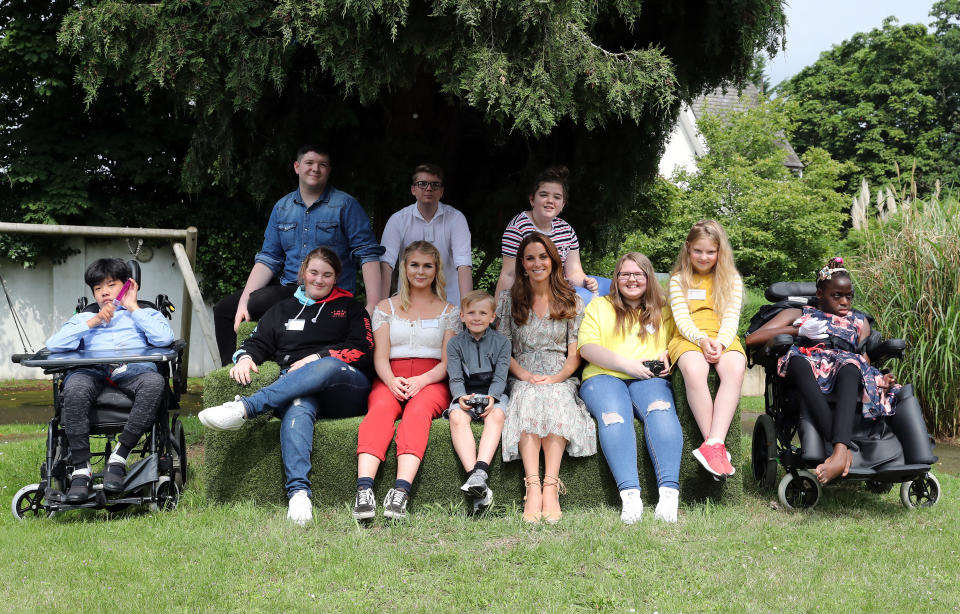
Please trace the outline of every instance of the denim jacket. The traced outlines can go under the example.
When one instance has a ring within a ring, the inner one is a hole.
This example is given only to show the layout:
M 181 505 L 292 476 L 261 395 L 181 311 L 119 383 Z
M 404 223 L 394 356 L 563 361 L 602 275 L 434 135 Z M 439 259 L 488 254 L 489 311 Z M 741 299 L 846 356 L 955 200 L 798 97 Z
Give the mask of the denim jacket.
M 305 205 L 298 189 L 281 198 L 274 207 L 265 230 L 263 247 L 254 260 L 263 264 L 279 277 L 283 285 L 296 284 L 300 265 L 304 257 L 316 247 L 325 246 L 336 252 L 342 263 L 342 271 L 336 285 L 355 293 L 357 267 L 355 259 L 359 259 L 361 264 L 378 261 L 384 250 L 375 239 L 369 218 L 361 206 L 352 196 L 329 185 L 320 198 L 309 206 Z

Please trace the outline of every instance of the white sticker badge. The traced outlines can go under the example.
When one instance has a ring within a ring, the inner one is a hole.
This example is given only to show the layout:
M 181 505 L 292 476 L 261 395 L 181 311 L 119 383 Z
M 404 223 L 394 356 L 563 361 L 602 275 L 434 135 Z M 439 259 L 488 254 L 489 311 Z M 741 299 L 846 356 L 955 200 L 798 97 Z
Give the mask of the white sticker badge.
M 706 290 L 702 288 L 692 288 L 687 290 L 687 300 L 706 300 Z
M 291 319 L 286 322 L 285 326 L 288 331 L 303 331 L 305 324 L 305 320 L 301 319 Z

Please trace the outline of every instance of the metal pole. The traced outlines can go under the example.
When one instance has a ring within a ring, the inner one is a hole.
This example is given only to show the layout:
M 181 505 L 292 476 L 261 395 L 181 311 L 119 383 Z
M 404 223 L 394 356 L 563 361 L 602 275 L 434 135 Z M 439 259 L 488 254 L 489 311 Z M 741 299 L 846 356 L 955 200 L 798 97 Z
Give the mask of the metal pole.
M 177 229 L 133 228 L 83 226 L 34 224 L 0 222 L 0 231 L 4 232 L 41 235 L 82 236 L 107 237 L 146 238 L 160 239 L 187 240 L 189 230 Z
M 216 340 L 211 324 L 208 320 L 204 308 L 204 303 L 183 244 L 177 242 L 173 244 L 173 249 L 176 260 L 184 279 L 186 287 L 200 315 L 199 319 L 205 342 L 216 365 L 219 361 Z
M 183 298 L 182 302 L 183 306 L 181 325 L 181 336 L 188 342 L 184 350 L 181 366 L 183 391 L 186 391 L 190 348 L 189 342 L 192 328 L 192 300 L 186 279 L 184 274 Z M 191 273 L 195 270 L 198 232 L 196 227 L 191 226 L 186 229 L 185 250 Z M 201 309 L 205 306 L 202 301 L 199 305 Z M 216 360 L 214 364 L 218 364 Z

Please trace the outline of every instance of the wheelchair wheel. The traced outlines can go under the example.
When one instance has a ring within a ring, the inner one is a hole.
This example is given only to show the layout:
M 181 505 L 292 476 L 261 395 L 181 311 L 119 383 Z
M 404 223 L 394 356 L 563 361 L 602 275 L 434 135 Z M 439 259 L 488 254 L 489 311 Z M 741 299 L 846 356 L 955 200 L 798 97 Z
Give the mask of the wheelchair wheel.
M 754 477 L 761 489 L 772 489 L 776 483 L 777 467 L 776 438 L 773 420 L 768 414 L 761 414 L 757 419 L 753 430 L 752 447 L 752 467 Z
M 820 483 L 812 473 L 806 470 L 799 470 L 796 477 L 788 472 L 780 482 L 778 489 L 778 498 L 781 504 L 790 509 L 812 509 L 819 501 L 822 491 Z
M 161 476 L 156 484 L 156 501 L 149 503 L 149 510 L 152 512 L 175 510 L 179 501 L 180 492 L 180 488 L 178 484 L 168 476 Z
M 185 486 L 188 478 L 187 467 L 187 451 L 185 437 L 185 432 L 182 424 L 179 420 L 179 416 L 175 416 L 173 420 L 173 425 L 170 432 L 171 450 L 174 472 L 174 478 L 181 487 Z
M 29 517 L 52 517 L 55 512 L 48 510 L 43 501 L 43 494 L 40 490 L 40 485 L 37 483 L 26 486 L 20 489 L 14 496 L 11 503 L 11 511 L 14 517 L 19 520 L 23 520 Z
M 901 501 L 904 506 L 911 509 L 934 506 L 940 498 L 941 490 L 940 483 L 933 473 L 928 473 L 909 482 L 902 483 L 900 493 Z

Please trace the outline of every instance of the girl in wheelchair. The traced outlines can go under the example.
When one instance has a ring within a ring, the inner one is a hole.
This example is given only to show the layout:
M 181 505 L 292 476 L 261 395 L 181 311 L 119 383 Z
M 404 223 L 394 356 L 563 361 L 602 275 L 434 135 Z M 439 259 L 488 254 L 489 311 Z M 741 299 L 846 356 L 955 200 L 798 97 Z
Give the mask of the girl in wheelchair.
M 118 439 L 118 445 L 106 462 L 103 485 L 105 491 L 113 493 L 122 491 L 127 468 L 127 457 L 140 438 L 154 423 L 166 382 L 154 363 L 138 362 L 118 365 L 93 365 L 71 369 L 64 379 L 62 419 L 74 468 L 66 497 L 67 503 L 79 503 L 88 500 L 92 481 L 89 414 L 91 406 L 106 385 L 113 385 L 133 397 L 133 404 L 125 426 Z M 86 269 L 84 278 L 101 310 L 92 316 L 89 312 L 78 312 L 45 342 L 50 352 L 62 352 L 80 349 L 89 350 L 124 350 L 171 345 L 175 334 L 162 314 L 155 309 L 139 307 L 137 300 L 137 283 L 130 276 L 128 265 L 121 259 L 108 258 L 95 261 Z M 115 301 L 128 279 L 129 287 L 119 300 Z
M 832 454 L 815 468 L 817 479 L 824 484 L 848 474 L 853 460 L 850 447 L 857 403 L 861 401 L 864 418 L 873 419 L 894 414 L 893 397 L 899 388 L 893 375 L 881 373 L 860 349 L 871 332 L 867 316 L 851 307 L 854 296 L 851 278 L 840 257 L 832 259 L 818 272 L 816 286 L 817 305 L 783 310 L 746 339 L 748 346 L 762 345 L 778 334 L 790 334 L 797 337 L 796 343 L 778 360 L 777 374 L 788 380 L 803 400 L 817 429 L 833 446 Z M 831 394 L 836 402 L 832 411 L 825 395 Z

